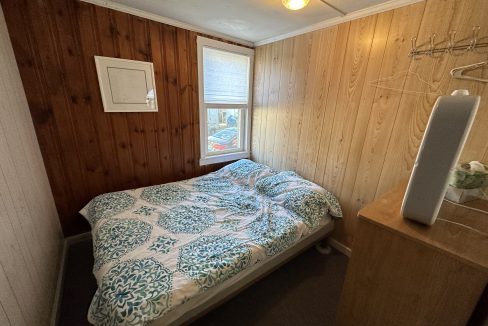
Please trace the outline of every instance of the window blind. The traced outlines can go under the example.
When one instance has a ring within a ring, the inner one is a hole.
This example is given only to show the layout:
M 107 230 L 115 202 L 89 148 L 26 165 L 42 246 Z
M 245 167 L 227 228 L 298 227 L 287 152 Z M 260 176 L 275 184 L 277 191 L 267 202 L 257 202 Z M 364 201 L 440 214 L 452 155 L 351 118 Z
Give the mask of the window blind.
M 248 104 L 249 80 L 249 67 L 250 61 L 248 56 L 238 54 L 219 50 L 211 48 L 203 48 L 204 91 L 204 103 L 237 104 Z

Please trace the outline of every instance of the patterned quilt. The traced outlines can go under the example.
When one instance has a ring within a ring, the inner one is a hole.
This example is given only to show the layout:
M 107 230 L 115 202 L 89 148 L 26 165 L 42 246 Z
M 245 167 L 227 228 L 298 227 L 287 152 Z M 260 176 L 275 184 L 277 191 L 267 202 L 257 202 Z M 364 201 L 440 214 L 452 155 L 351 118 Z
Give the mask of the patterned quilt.
M 98 285 L 98 289 L 92 301 L 88 315 L 89 321 L 95 325 L 143 325 L 166 314 L 177 306 L 183 305 L 197 295 L 230 279 L 247 268 L 281 252 L 315 229 L 326 213 L 334 217 L 342 217 L 342 212 L 337 200 L 331 193 L 290 171 L 280 172 L 248 160 L 241 160 L 208 175 L 184 181 L 100 195 L 88 203 L 80 212 L 91 223 L 95 256 L 94 272 Z

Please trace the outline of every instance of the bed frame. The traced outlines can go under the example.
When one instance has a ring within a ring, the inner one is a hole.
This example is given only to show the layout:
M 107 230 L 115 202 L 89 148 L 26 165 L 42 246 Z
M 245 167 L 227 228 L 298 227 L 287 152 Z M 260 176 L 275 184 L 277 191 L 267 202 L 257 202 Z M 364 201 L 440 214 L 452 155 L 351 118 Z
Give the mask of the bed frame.
M 199 295 L 207 297 L 201 303 L 192 309 L 183 313 L 180 311 L 181 316 L 175 316 L 175 310 L 164 316 L 149 323 L 150 326 L 183 325 L 189 324 L 230 299 L 256 282 L 263 278 L 315 244 L 328 237 L 333 230 L 334 226 L 334 222 L 332 219 L 327 223 L 302 239 L 296 244 L 265 262 L 256 264 L 248 270 L 241 273 L 246 274 L 235 283 L 228 286 L 224 284 L 207 291 Z M 318 252 L 325 252 L 320 250 Z

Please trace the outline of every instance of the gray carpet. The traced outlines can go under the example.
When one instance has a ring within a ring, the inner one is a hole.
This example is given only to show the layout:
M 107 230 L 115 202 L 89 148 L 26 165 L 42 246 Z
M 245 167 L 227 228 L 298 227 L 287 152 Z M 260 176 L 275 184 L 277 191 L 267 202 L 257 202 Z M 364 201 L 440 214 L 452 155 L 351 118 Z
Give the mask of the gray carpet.
M 345 275 L 348 258 L 335 250 L 328 256 L 321 255 L 313 247 L 279 269 L 239 294 L 224 304 L 193 323 L 193 325 L 284 325 L 332 325 L 341 290 Z M 91 271 L 93 260 L 91 239 L 74 244 L 69 248 L 66 263 L 66 270 L 59 319 L 59 326 L 68 326 L 89 325 L 86 319 L 88 308 L 92 297 L 96 289 L 96 283 Z

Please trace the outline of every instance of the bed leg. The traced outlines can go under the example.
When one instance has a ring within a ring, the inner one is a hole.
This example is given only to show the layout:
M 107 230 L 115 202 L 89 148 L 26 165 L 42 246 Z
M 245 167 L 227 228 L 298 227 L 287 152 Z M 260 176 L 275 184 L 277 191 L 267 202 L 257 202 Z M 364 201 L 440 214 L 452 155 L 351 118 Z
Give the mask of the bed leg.
M 323 245 L 322 242 L 318 242 L 315 244 L 315 248 L 319 253 L 324 255 L 328 255 L 332 252 L 332 248 L 328 245 L 326 241 L 322 241 L 325 243 Z

